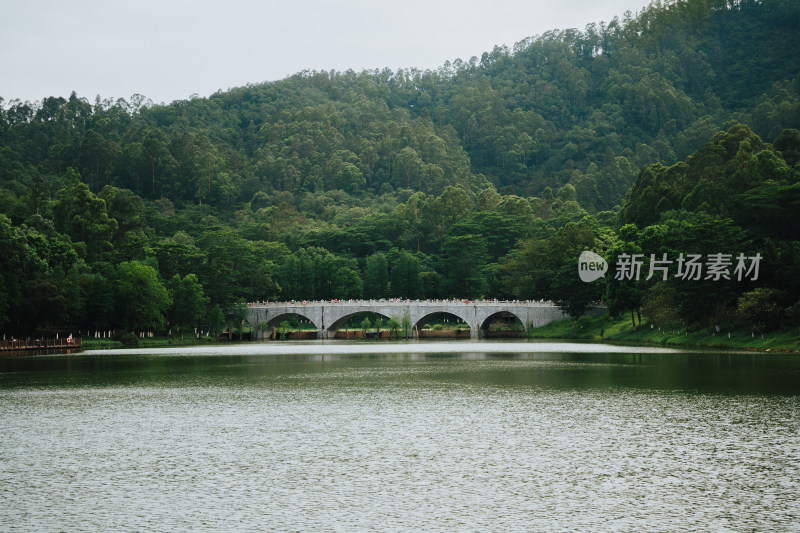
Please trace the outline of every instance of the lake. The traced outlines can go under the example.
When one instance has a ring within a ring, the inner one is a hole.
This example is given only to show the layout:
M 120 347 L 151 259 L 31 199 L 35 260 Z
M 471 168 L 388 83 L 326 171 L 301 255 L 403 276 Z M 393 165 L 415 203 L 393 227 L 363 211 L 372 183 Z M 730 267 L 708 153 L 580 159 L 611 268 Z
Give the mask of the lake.
M 101 351 L 76 354 L 0 358 L 0 443 L 0 531 L 174 531 L 339 530 L 590 531 L 797 531 L 800 527 L 800 358 L 797 354 L 735 353 L 550 342 L 464 342 L 354 343 L 322 341 L 305 343 L 261 343 L 191 348 Z

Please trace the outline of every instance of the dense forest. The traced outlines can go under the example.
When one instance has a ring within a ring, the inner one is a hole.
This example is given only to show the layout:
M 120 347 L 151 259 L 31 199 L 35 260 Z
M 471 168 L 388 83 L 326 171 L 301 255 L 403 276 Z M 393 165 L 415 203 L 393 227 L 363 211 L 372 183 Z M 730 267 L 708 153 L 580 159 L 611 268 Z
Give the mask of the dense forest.
M 604 301 L 612 314 L 645 312 L 655 322 L 693 327 L 743 322 L 759 330 L 800 323 L 800 6 L 795 0 L 688 0 L 651 3 L 639 12 L 577 30 L 555 30 L 434 70 L 302 72 L 283 80 L 239 88 L 201 98 L 156 105 L 140 95 L 117 100 L 47 97 L 38 102 L 0 101 L 0 332 L 19 335 L 68 330 L 183 330 L 218 327 L 224 316 L 245 301 L 350 298 L 551 298 L 576 317 L 596 301 Z M 646 275 L 654 259 L 700 253 L 732 254 L 731 275 L 738 255 L 761 258 L 759 275 L 743 279 L 614 279 L 620 257 L 641 254 Z M 577 276 L 577 258 L 582 250 L 593 250 L 609 260 L 612 269 L 603 281 L 583 284 Z

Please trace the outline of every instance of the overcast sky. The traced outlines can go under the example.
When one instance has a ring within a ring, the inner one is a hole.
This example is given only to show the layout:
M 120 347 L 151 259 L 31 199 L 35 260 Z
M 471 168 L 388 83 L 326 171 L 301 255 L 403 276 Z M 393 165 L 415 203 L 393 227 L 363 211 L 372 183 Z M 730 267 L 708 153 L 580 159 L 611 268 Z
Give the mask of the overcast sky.
M 552 29 L 583 28 L 590 22 L 608 21 L 629 11 L 635 13 L 647 4 L 646 0 L 299 0 L 218 0 L 9 0 L 0 8 L 0 98 L 36 101 L 48 96 L 68 96 L 73 90 L 86 99 L 127 97 L 139 93 L 158 103 L 188 98 L 193 94 L 207 96 L 219 90 L 280 79 L 303 70 L 406 68 L 434 69 L 459 57 L 466 61 L 498 45 L 508 45 Z

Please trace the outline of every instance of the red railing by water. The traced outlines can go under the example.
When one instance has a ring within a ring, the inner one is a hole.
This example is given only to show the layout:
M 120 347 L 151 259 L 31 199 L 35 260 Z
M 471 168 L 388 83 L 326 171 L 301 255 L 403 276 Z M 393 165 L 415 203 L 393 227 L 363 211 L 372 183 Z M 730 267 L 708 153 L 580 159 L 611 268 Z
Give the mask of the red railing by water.
M 53 349 L 59 349 L 82 348 L 82 337 L 67 337 L 65 338 L 31 338 L 4 340 L 0 341 L 0 351 L 46 350 Z

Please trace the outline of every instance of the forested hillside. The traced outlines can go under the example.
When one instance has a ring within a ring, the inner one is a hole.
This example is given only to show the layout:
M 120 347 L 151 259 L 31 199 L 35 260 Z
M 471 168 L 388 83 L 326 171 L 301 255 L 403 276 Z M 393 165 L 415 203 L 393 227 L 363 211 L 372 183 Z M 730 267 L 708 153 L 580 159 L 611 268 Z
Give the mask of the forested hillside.
M 155 105 L 138 95 L 126 100 L 45 97 L 39 102 L 1 101 L 0 114 L 0 330 L 18 334 L 58 328 L 149 329 L 206 327 L 238 301 L 369 297 L 520 297 L 553 298 L 577 313 L 586 303 L 605 297 L 614 312 L 647 307 L 656 315 L 656 295 L 681 312 L 668 320 L 698 323 L 736 312 L 744 295 L 756 291 L 772 305 L 774 325 L 796 316 L 798 288 L 797 196 L 800 142 L 800 5 L 790 0 L 693 0 L 650 4 L 639 13 L 577 30 L 552 31 L 433 71 L 304 72 L 277 82 L 254 85 L 167 105 Z M 713 291 L 707 307 L 692 308 L 667 284 L 614 285 L 613 281 L 574 285 L 577 252 L 593 249 L 611 258 L 628 249 L 681 252 L 679 244 L 707 249 L 709 234 L 740 235 L 718 252 L 767 254 L 761 281 Z M 650 238 L 661 230 L 683 235 L 681 243 Z

